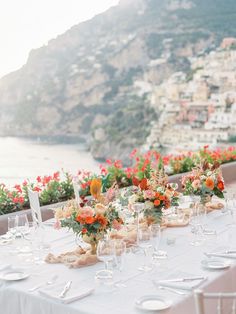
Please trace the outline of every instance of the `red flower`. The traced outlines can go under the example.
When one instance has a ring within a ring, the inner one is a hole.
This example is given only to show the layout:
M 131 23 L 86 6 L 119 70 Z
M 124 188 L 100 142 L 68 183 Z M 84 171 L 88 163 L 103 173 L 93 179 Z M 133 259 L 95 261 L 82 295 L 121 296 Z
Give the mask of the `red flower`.
M 224 182 L 223 181 L 219 181 L 217 185 L 218 189 L 222 191 L 223 191 L 225 187 L 224 186 Z
M 133 177 L 132 181 L 133 185 L 138 186 L 140 182 L 136 177 Z
M 26 180 L 23 182 L 23 186 L 27 186 L 27 184 L 28 184 Z
M 18 201 L 19 201 L 20 204 L 23 204 L 25 200 L 24 201 L 24 197 L 19 197 Z
M 42 189 L 36 186 L 36 187 L 33 188 L 33 191 L 40 192 L 42 191 Z
M 53 179 L 56 181 L 59 181 L 59 178 L 60 174 L 58 170 L 57 173 L 56 171 L 53 175 Z
M 12 201 L 14 202 L 12 203 L 18 203 L 19 202 L 19 198 L 15 197 L 14 197 Z
M 84 234 L 87 233 L 87 229 L 86 228 L 82 228 L 81 232 Z
M 15 185 L 14 188 L 20 193 L 22 193 L 22 190 L 20 185 Z
M 145 178 L 143 178 L 140 183 L 139 185 L 141 189 L 142 190 L 146 190 L 147 188 L 147 179 Z
M 107 164 L 112 165 L 112 163 L 111 159 L 107 159 L 106 162 Z
M 39 176 L 38 175 L 36 179 L 39 184 L 41 181 L 41 177 Z

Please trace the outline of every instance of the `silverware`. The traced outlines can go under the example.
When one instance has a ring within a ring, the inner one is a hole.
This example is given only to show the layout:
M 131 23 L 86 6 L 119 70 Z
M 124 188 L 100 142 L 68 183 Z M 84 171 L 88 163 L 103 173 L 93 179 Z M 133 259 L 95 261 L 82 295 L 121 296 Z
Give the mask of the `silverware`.
M 65 297 L 67 293 L 70 289 L 72 282 L 73 281 L 68 281 L 64 287 L 62 291 L 59 295 L 59 298 L 64 298 Z
M 165 286 L 159 286 L 158 288 L 162 290 L 166 290 L 174 293 L 180 295 L 186 295 L 189 293 L 182 291 L 172 288 Z
M 194 277 L 186 277 L 180 278 L 170 279 L 162 280 L 158 281 L 161 283 L 170 282 L 187 282 L 189 281 L 202 280 L 206 278 L 202 276 L 196 276 Z
M 219 257 L 230 258 L 235 259 L 236 257 L 236 255 L 230 255 L 230 253 L 203 253 L 208 257 Z
M 45 282 L 39 284 L 33 287 L 28 290 L 29 292 L 33 292 L 37 290 L 45 285 L 50 285 L 54 284 L 58 277 L 58 275 L 54 275 L 51 279 Z

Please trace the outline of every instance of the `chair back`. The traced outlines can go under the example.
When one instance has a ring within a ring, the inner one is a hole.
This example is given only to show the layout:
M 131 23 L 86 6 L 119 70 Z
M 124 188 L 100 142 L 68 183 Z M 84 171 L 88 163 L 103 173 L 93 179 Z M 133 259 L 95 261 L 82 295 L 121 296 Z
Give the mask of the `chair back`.
M 40 207 L 39 198 L 38 192 L 34 191 L 33 191 L 30 189 L 28 189 L 28 194 L 30 205 L 33 222 L 37 224 L 37 225 L 41 225 L 42 223 L 42 216 Z
M 204 292 L 200 290 L 198 290 L 194 291 L 195 304 L 196 314 L 214 314 L 212 313 L 221 314 L 236 314 L 236 292 L 230 293 L 204 293 Z

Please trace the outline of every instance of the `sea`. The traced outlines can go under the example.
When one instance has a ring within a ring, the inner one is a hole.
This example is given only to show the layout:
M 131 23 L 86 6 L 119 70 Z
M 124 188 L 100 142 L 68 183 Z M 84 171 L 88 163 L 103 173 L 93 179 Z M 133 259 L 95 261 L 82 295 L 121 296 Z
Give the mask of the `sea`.
M 59 170 L 68 171 L 74 175 L 80 170 L 89 170 L 95 172 L 99 172 L 99 163 L 93 159 L 92 155 L 86 149 L 83 144 L 46 144 L 36 140 L 11 137 L 0 137 L 0 183 L 4 183 L 9 187 L 22 183 L 26 179 L 35 180 L 37 176 L 50 175 Z

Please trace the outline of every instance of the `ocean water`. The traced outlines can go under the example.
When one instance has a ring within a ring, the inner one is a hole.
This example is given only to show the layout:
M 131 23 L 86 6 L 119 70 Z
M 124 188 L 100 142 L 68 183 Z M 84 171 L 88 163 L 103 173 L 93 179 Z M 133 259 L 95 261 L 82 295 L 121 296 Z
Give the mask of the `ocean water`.
M 59 170 L 63 169 L 72 173 L 72 174 L 76 174 L 78 170 L 83 169 L 98 172 L 99 170 L 99 164 L 94 160 L 89 152 L 85 151 L 83 147 L 79 144 L 43 144 L 36 141 L 19 138 L 8 137 L 0 138 L 0 183 L 4 183 L 8 186 L 14 186 L 15 184 L 22 183 L 24 179 L 34 180 L 39 175 L 50 175 Z

